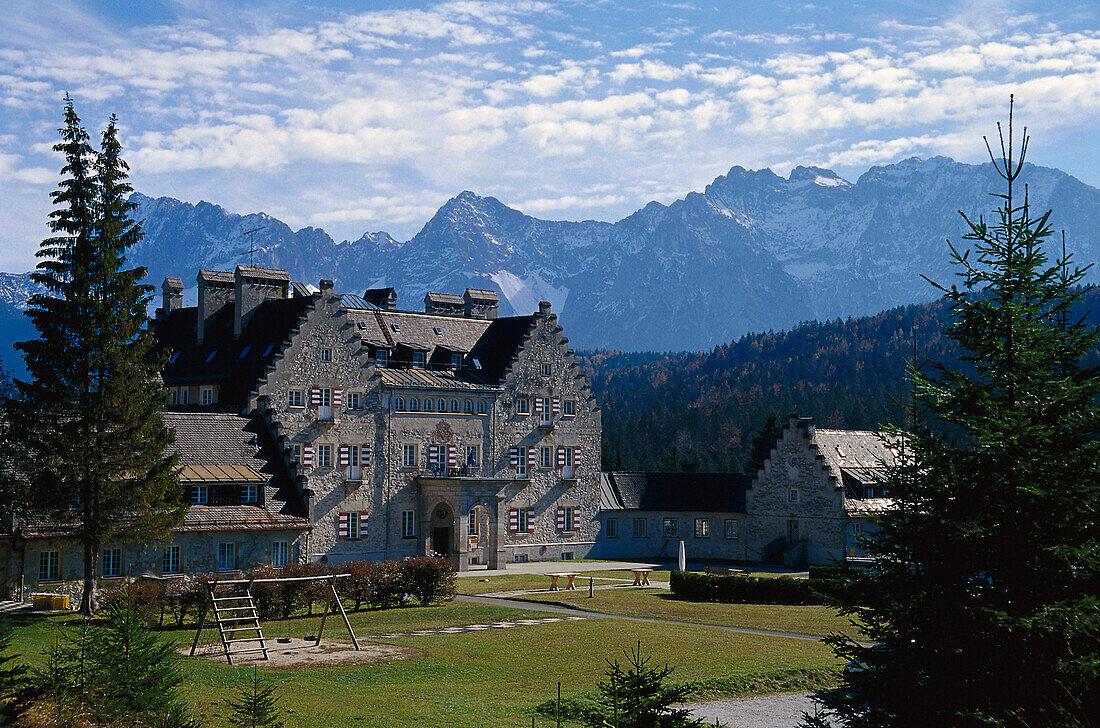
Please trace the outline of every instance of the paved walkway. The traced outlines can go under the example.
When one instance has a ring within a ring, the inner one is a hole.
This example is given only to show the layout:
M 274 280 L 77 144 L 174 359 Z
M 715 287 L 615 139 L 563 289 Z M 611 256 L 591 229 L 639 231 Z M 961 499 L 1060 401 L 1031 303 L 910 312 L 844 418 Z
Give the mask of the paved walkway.
M 471 566 L 469 571 L 457 571 L 457 577 L 462 578 L 495 576 L 521 574 L 545 574 L 566 571 L 581 572 L 615 570 L 628 570 L 638 568 L 647 568 L 656 570 L 670 568 L 667 564 L 663 566 L 657 562 L 619 561 L 600 561 L 596 562 L 578 561 L 563 561 L 559 560 L 522 563 L 509 562 L 506 569 L 497 569 L 491 570 L 485 567 Z
M 508 620 L 490 623 L 462 625 L 449 627 L 374 635 L 368 635 L 359 639 L 390 639 L 402 637 L 408 637 L 466 633 L 494 629 L 503 629 L 522 626 L 530 626 L 567 621 L 577 621 L 587 619 L 585 616 L 570 615 L 566 616 L 515 620 Z
M 728 700 L 714 701 L 689 705 L 693 717 L 702 719 L 706 722 L 719 721 L 730 728 L 797 728 L 804 712 L 813 715 L 815 706 L 809 695 L 795 694 Z
M 599 618 L 706 628 L 736 633 L 820 642 L 821 637 L 774 631 L 716 625 L 710 625 L 663 619 L 607 614 L 566 606 L 561 604 L 530 599 L 517 599 L 498 597 L 466 595 L 455 595 L 456 600 L 513 608 L 561 614 L 569 614 L 591 618 Z

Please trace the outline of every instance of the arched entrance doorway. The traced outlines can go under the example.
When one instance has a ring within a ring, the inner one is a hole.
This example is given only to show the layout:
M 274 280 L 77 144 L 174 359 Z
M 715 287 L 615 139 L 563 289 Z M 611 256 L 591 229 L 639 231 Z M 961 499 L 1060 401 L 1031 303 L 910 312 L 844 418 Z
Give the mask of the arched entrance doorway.
M 492 510 L 485 504 L 477 504 L 470 510 L 469 517 L 467 550 L 468 548 L 469 563 L 485 565 L 489 564 L 494 554 L 496 543 L 495 523 Z
M 454 539 L 455 525 L 454 513 L 450 505 L 443 501 L 439 501 L 432 509 L 431 516 L 431 534 L 430 547 L 433 552 L 446 558 L 454 556 L 456 551 Z

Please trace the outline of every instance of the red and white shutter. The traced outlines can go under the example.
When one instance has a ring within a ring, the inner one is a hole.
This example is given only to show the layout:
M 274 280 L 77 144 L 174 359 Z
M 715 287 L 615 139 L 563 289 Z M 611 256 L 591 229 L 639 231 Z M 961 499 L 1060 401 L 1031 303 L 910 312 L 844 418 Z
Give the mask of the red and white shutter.
M 552 400 L 552 411 L 554 415 L 559 415 L 561 411 L 561 401 L 559 397 L 554 397 Z
M 338 449 L 339 467 L 346 467 L 350 465 L 350 449 L 348 445 L 340 445 Z
M 567 466 L 568 464 L 567 460 L 569 451 L 566 447 L 562 446 L 558 446 L 557 451 L 557 464 L 559 468 Z
M 558 507 L 556 510 L 556 529 L 560 532 L 565 531 L 565 520 L 566 512 L 564 507 Z
M 510 454 L 510 464 L 512 468 L 518 468 L 519 464 L 519 447 L 512 447 L 509 452 Z
M 573 447 L 573 467 L 576 468 L 580 466 L 580 457 L 581 447 Z
M 360 512 L 357 514 L 352 514 L 353 517 L 357 517 L 359 520 L 359 538 L 365 538 L 368 534 L 368 520 L 369 512 Z
M 538 467 L 538 448 L 534 447 L 528 447 L 528 469 L 534 469 Z
M 447 445 L 448 467 L 451 468 L 457 468 L 457 446 L 453 444 Z
M 318 387 L 312 387 L 311 390 L 310 400 L 311 406 L 315 407 L 320 406 L 321 400 L 321 389 Z
M 367 444 L 361 445 L 360 454 L 360 467 L 366 467 L 370 466 L 371 454 L 371 445 Z
M 429 445 L 428 452 L 428 461 L 430 465 L 437 465 L 439 462 L 439 445 L 431 444 L 433 445 Z
M 338 517 L 338 539 L 347 539 L 349 532 L 349 522 L 351 514 L 345 512 L 341 512 Z
M 527 517 L 527 532 L 532 534 L 535 530 L 535 508 L 528 508 Z
M 518 523 L 519 519 L 518 514 L 518 509 L 510 509 L 509 514 L 509 533 L 518 533 Z
M 579 530 L 579 526 L 580 516 L 581 510 L 579 506 L 574 506 L 573 509 L 573 523 L 572 523 L 574 531 Z
M 305 444 L 302 448 L 302 458 L 301 463 L 303 467 L 313 467 L 314 445 L 312 444 Z
M 334 388 L 332 391 L 332 406 L 337 407 L 342 406 L 342 398 L 343 392 L 342 388 Z
M 541 414 L 543 411 L 543 399 L 544 398 L 540 397 L 535 398 L 535 402 L 534 406 L 536 414 Z

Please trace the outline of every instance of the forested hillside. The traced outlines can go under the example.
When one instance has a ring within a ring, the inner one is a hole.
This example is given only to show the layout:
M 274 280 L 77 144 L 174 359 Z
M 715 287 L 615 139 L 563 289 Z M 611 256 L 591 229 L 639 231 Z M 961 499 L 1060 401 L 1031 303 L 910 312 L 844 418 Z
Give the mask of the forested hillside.
M 753 436 L 762 429 L 770 411 L 784 421 L 792 411 L 816 417 L 820 427 L 873 429 L 884 423 L 898 423 L 905 365 L 908 361 L 956 363 L 955 343 L 943 335 L 950 309 L 941 301 L 897 308 L 867 317 L 803 324 L 790 331 L 749 335 L 706 353 L 658 354 L 654 353 L 584 352 L 580 357 L 603 409 L 603 465 L 605 469 L 738 471 L 753 468 Z M 1100 321 L 1100 293 L 1090 290 L 1085 309 L 1092 322 Z

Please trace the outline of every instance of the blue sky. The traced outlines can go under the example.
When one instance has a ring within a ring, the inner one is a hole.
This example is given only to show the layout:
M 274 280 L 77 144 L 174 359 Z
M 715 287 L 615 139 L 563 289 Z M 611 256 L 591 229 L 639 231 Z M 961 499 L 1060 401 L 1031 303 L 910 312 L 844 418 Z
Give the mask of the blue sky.
M 296 227 L 318 225 L 340 240 L 383 229 L 403 240 L 415 233 L 441 203 L 465 188 L 495 197 L 530 214 L 555 219 L 618 219 L 653 199 L 669 203 L 736 165 L 787 172 L 795 164 L 827 166 L 852 180 L 871 166 L 917 155 L 982 161 L 982 137 L 1005 115 L 1009 93 L 1016 93 L 1019 117 L 1035 135 L 1030 160 L 1063 169 L 1092 185 L 1100 185 L 1097 137 L 1100 127 L 1100 14 L 1096 2 L 772 2 L 733 0 L 542 2 L 538 0 L 336 3 L 121 0 L 53 2 L 5 2 L 0 44 L 0 270 L 27 270 L 42 235 L 60 163 L 51 151 L 66 90 L 93 134 L 117 112 L 135 186 L 147 194 L 215 202 L 234 212 L 266 211 Z

